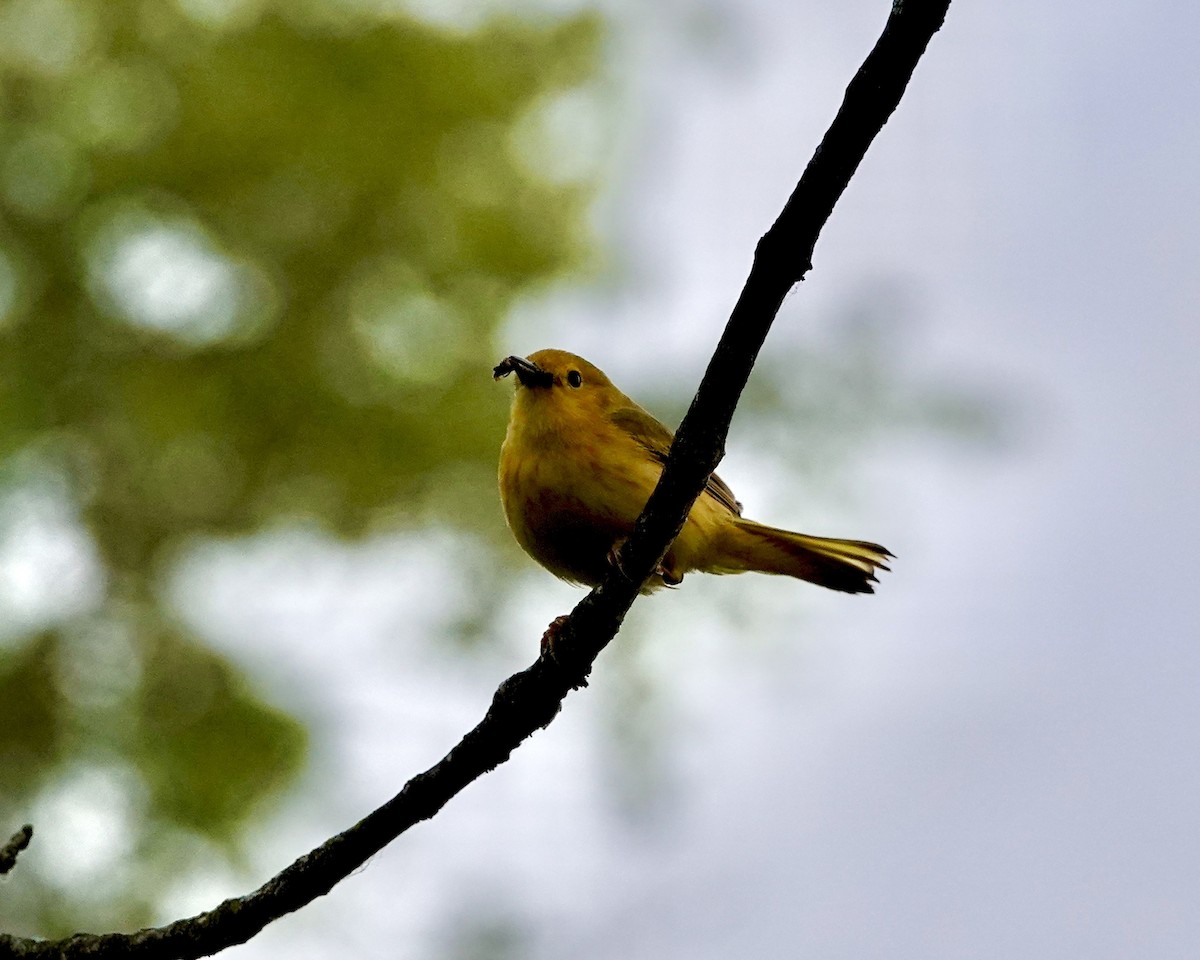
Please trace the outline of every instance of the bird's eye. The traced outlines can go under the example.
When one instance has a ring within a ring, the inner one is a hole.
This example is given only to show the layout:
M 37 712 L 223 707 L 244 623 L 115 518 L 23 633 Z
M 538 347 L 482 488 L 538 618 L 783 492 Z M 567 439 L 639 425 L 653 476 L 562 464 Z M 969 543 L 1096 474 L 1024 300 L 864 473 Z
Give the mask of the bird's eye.
M 582 384 L 582 378 L 581 373 L 577 370 L 570 370 L 567 375 L 567 383 L 573 388 L 579 388 Z

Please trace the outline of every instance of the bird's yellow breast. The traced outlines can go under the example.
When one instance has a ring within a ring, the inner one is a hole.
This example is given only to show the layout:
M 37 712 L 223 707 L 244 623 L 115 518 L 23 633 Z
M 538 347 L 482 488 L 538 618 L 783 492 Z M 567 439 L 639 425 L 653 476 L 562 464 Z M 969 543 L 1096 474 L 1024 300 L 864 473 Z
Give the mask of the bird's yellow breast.
M 517 541 L 533 558 L 564 579 L 591 584 L 599 583 L 605 572 L 609 553 L 616 542 L 627 536 L 659 477 L 660 469 L 630 437 L 611 423 L 605 412 L 583 404 L 563 404 L 552 393 L 518 390 L 500 458 L 499 485 L 507 521 Z

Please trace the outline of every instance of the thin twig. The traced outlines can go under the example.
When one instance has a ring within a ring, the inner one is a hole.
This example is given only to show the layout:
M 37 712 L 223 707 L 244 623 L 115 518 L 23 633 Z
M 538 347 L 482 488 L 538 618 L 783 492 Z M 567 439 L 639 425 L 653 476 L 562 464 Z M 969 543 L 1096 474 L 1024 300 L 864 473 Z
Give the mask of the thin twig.
M 506 760 L 521 742 L 555 717 L 567 693 L 585 679 L 593 661 L 617 632 L 642 583 L 658 565 L 722 454 L 733 411 L 784 295 L 808 270 L 818 234 L 871 142 L 896 107 L 927 44 L 942 24 L 950 0 L 896 0 L 884 32 L 849 87 L 837 116 L 775 224 L 760 241 L 749 276 L 676 439 L 658 485 L 608 577 L 575 607 L 559 634 L 555 661 L 542 660 L 502 682 L 485 717 L 438 764 L 409 781 L 398 795 L 352 827 L 303 856 L 257 890 L 197 916 L 132 934 L 79 935 L 49 943 L 0 935 L 0 957 L 201 957 L 249 939 L 272 921 L 322 895 L 412 825 L 433 816 L 466 785 Z M 563 664 L 566 651 L 573 664 Z

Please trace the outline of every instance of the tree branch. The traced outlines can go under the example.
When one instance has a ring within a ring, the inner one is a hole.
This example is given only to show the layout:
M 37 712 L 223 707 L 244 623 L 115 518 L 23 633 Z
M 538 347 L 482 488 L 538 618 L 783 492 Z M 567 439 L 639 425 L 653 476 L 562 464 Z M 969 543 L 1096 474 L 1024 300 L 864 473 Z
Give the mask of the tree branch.
M 14 868 L 19 855 L 29 844 L 33 835 L 33 828 L 31 824 L 26 824 L 12 836 L 8 843 L 0 851 L 0 876 L 7 874 Z
M 554 719 L 567 692 L 583 683 L 597 654 L 614 638 L 641 585 L 661 561 L 713 469 L 720 462 L 734 409 L 784 296 L 808 271 L 818 235 L 870 144 L 894 110 L 926 46 L 943 21 L 950 0 L 895 0 L 883 34 L 847 89 L 841 108 L 776 222 L 760 240 L 748 278 L 675 441 L 659 483 L 607 579 L 578 604 L 564 624 L 556 644 L 557 661 L 543 658 L 501 683 L 485 716 L 438 764 L 411 779 L 395 797 L 355 825 L 305 855 L 253 893 L 226 901 L 207 913 L 131 934 L 78 934 L 59 942 L 0 936 L 0 957 L 201 957 L 249 939 L 274 920 L 322 895 L 408 828 L 435 815 L 463 787 L 506 760 L 521 742 Z

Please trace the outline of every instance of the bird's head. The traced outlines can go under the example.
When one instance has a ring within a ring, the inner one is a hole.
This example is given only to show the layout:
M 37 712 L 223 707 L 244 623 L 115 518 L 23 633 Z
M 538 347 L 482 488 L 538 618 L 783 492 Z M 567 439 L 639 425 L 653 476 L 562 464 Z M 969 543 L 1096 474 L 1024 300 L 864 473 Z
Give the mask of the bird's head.
M 569 352 L 555 349 L 542 349 L 526 357 L 508 356 L 493 369 L 494 379 L 500 379 L 514 373 L 517 379 L 514 416 L 556 422 L 561 430 L 574 418 L 602 412 L 626 399 L 601 370 L 583 358 Z M 550 422 L 541 425 L 550 428 Z
M 500 379 L 515 372 L 518 382 L 518 392 L 530 391 L 579 398 L 602 394 L 615 389 L 605 374 L 587 360 L 569 352 L 555 349 L 543 349 L 531 354 L 526 358 L 510 356 L 501 361 L 493 370 L 494 379 Z

